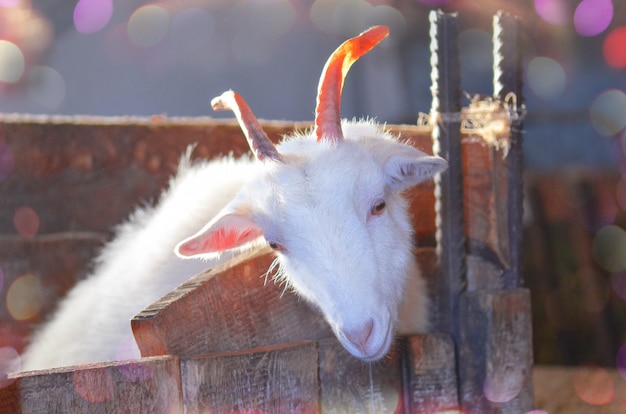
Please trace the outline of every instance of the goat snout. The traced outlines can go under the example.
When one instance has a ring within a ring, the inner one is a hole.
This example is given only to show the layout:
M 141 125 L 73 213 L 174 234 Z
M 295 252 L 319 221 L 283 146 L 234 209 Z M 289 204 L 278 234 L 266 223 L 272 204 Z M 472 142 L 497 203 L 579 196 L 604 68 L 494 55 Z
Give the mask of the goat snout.
M 371 318 L 364 326 L 363 328 L 358 330 L 352 331 L 344 331 L 344 334 L 347 340 L 353 344 L 356 348 L 364 354 L 368 353 L 367 352 L 367 348 L 368 342 L 371 336 L 374 324 L 373 320 Z
M 368 361 L 374 361 L 383 357 L 388 351 L 390 347 L 392 339 L 391 323 L 377 323 L 372 319 L 368 319 L 364 324 L 357 328 L 339 330 L 337 337 L 339 338 L 345 348 L 355 357 Z

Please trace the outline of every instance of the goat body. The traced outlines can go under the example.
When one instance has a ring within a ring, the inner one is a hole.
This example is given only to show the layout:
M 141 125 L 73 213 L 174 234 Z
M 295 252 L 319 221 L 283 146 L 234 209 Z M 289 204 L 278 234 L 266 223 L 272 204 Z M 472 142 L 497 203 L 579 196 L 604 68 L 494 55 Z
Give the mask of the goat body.
M 76 286 L 62 303 L 53 318 L 36 335 L 23 357 L 22 370 L 31 370 L 92 362 L 135 358 L 140 356 L 128 322 L 135 314 L 192 276 L 225 261 L 252 244 L 266 242 L 275 250 L 280 267 L 279 273 L 290 287 L 320 310 L 344 347 L 353 355 L 364 360 L 378 360 L 388 352 L 395 333 L 424 332 L 427 328 L 428 301 L 424 284 L 412 255 L 412 229 L 402 191 L 446 168 L 446 162 L 438 157 L 428 156 L 385 132 L 372 121 L 339 121 L 339 95 L 329 97 L 322 92 L 338 88 L 336 76 L 343 78 L 346 72 L 333 69 L 333 57 L 351 55 L 343 46 L 354 41 L 363 55 L 387 34 L 378 27 L 346 42 L 331 57 L 321 79 L 316 130 L 303 134 L 293 134 L 276 147 L 267 139 L 245 102 L 231 90 L 212 103 L 216 109 L 232 109 L 238 118 L 257 160 L 228 158 L 191 164 L 185 157 L 179 170 L 155 208 L 138 210 L 127 224 L 120 226 L 118 237 L 107 246 L 98 260 L 93 274 Z M 370 43 L 363 48 L 363 38 Z

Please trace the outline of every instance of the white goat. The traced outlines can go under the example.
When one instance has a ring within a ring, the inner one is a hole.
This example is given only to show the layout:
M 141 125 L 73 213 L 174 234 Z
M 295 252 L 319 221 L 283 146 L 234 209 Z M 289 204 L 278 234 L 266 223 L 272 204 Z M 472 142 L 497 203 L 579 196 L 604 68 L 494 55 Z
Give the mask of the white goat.
M 139 357 L 138 351 L 128 321 L 138 312 L 187 279 L 230 258 L 252 243 L 265 241 L 277 254 L 282 274 L 293 289 L 319 308 L 343 345 L 351 354 L 364 360 L 378 360 L 388 352 L 395 333 L 423 332 L 427 327 L 427 298 L 424 284 L 412 255 L 412 229 L 402 191 L 446 168 L 446 162 L 438 157 L 428 156 L 384 132 L 372 121 L 341 121 L 339 111 L 343 80 L 351 64 L 381 41 L 388 33 L 387 27 L 377 26 L 342 44 L 330 57 L 320 79 L 314 131 L 305 135 L 295 134 L 276 147 L 272 144 L 245 102 L 238 94 L 229 90 L 212 102 L 214 109 L 231 109 L 236 115 L 257 160 L 228 158 L 192 164 L 185 157 L 178 172 L 155 209 L 137 211 L 128 223 L 121 227 L 118 237 L 106 247 L 93 274 L 74 288 L 49 323 L 35 335 L 32 343 L 23 356 L 22 370 L 28 370 Z

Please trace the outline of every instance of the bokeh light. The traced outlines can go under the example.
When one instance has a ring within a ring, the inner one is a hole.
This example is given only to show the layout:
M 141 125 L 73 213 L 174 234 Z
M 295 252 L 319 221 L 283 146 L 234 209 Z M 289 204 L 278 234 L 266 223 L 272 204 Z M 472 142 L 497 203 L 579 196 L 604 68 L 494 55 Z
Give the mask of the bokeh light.
M 590 109 L 590 114 L 591 122 L 595 129 L 601 134 L 608 137 L 613 137 L 620 133 L 626 126 L 626 94 L 620 90 L 615 89 L 611 89 L 600 94 L 592 103 Z
M 532 91 L 539 97 L 546 100 L 558 99 L 565 89 L 566 83 L 566 75 L 564 70 L 560 63 L 551 58 L 540 56 L 534 58 L 529 62 L 527 70 L 527 76 L 528 84 Z
M 99 31 L 105 27 L 109 22 L 113 13 L 113 4 L 112 0 L 79 0 L 75 7 L 73 17 L 76 30 L 81 33 L 94 33 Z
M 365 16 L 372 5 L 364 0 L 316 0 L 313 4 L 310 10 L 310 16 L 311 20 L 318 29 L 324 32 L 334 34 L 339 34 L 345 36 L 353 36 L 366 29 L 365 24 Z
M 626 26 L 621 26 L 609 32 L 603 43 L 603 56 L 608 66 L 617 69 L 626 69 Z
M 580 304 L 584 310 L 590 313 L 598 313 L 603 311 L 610 302 L 611 288 L 607 280 L 592 266 L 583 266 L 578 271 L 574 277 L 574 280 L 580 281 L 581 285 L 580 288 L 584 293 L 580 302 Z
M 153 46 L 161 42 L 168 33 L 170 24 L 170 15 L 166 8 L 155 4 L 138 7 L 132 14 L 129 19 L 127 27 L 129 39 L 132 44 L 138 47 L 146 47 Z
M 625 381 L 626 379 L 626 344 L 623 344 L 619 349 L 616 355 L 616 367 L 619 373 Z
M 114 384 L 112 376 L 108 368 L 102 366 L 101 368 L 81 369 L 74 370 L 72 377 L 74 387 L 76 391 L 84 400 L 95 403 L 101 403 L 110 400 L 114 394 Z
M 239 4 L 239 14 L 241 19 L 247 23 L 247 29 L 260 34 L 271 37 L 282 35 L 292 28 L 296 20 L 296 12 L 293 6 L 289 0 L 268 0 L 261 2 L 257 0 L 248 0 Z
M 570 12 L 567 2 L 560 0 L 534 0 L 534 4 L 538 15 L 545 21 L 554 25 L 561 26 L 566 24 L 569 20 Z
M 316 0 L 310 10 L 310 19 L 320 31 L 347 37 L 354 36 L 372 26 L 377 25 L 387 25 L 390 29 L 389 38 L 384 41 L 381 46 L 392 44 L 403 37 L 407 29 L 407 22 L 405 17 L 398 9 L 387 4 L 374 5 L 365 0 Z
M 621 228 L 615 225 L 608 225 L 601 228 L 596 234 L 593 241 L 593 250 L 594 256 L 598 264 L 604 269 L 610 272 L 620 272 L 626 269 L 626 232 Z
M 612 274 L 611 279 L 611 283 L 613 290 L 617 296 L 619 296 L 622 300 L 626 301 L 626 272 L 620 272 Z
M 196 50 L 201 48 L 213 37 L 216 23 L 214 17 L 206 10 L 195 8 L 188 8 L 176 14 L 173 18 L 171 24 L 171 36 L 176 47 L 184 48 L 190 50 Z
M 44 295 L 44 290 L 39 278 L 31 273 L 27 273 L 15 279 L 8 288 L 6 296 L 6 305 L 7 309 L 13 318 L 19 321 L 32 319 L 39 314 L 42 306 Z
M 231 48 L 234 58 L 239 62 L 251 65 L 265 64 L 271 57 L 275 42 L 275 38 L 288 32 L 296 22 L 296 12 L 292 4 L 286 0 L 273 0 L 268 2 L 248 1 L 239 4 L 238 21 L 234 26 L 239 30 L 232 39 Z
M 12 171 L 14 166 L 14 158 L 12 152 L 9 147 L 7 143 L 1 140 L 0 141 L 0 182 L 8 178 Z
M 23 75 L 25 68 L 25 59 L 23 54 L 19 47 L 13 43 L 7 40 L 0 40 L 0 82 L 11 83 L 15 83 L 19 81 Z
M 614 12 L 612 0 L 584 0 L 578 4 L 574 13 L 574 25 L 577 33 L 583 36 L 594 36 L 603 32 L 610 25 Z
M 35 236 L 39 230 L 40 222 L 38 214 L 31 208 L 27 206 L 23 206 L 16 209 L 13 216 L 13 223 L 15 228 L 18 233 L 24 237 L 31 238 Z
M 626 212 L 626 174 L 621 176 L 620 180 L 616 183 L 615 195 L 617 203 L 622 210 Z
M 13 7 L 18 5 L 18 3 L 22 0 L 0 0 L 0 7 Z
M 153 367 L 140 361 L 131 362 L 124 364 L 118 365 L 118 370 L 124 377 L 130 381 L 135 382 L 144 382 L 150 380 L 154 376 L 155 372 Z
M 11 384 L 14 380 L 7 378 L 7 374 L 20 371 L 21 363 L 20 359 L 19 354 L 13 347 L 6 346 L 4 347 L 0 347 L 0 388 L 6 387 Z
M 390 31 L 389 39 L 393 42 L 397 39 L 404 37 L 407 27 L 407 23 L 403 14 L 396 8 L 386 5 L 381 5 L 370 8 L 366 13 L 365 18 L 365 25 L 369 27 L 377 25 L 385 25 L 389 27 Z
M 615 386 L 612 375 L 607 369 L 599 367 L 595 368 L 586 367 L 582 367 L 575 370 L 572 377 L 573 387 L 578 397 L 587 404 L 598 406 L 605 405 L 613 401 L 615 393 Z
M 55 109 L 59 108 L 65 99 L 66 91 L 66 85 L 64 80 L 60 73 L 51 67 L 43 66 L 34 66 L 31 70 L 28 76 L 27 90 L 31 99 L 46 109 Z

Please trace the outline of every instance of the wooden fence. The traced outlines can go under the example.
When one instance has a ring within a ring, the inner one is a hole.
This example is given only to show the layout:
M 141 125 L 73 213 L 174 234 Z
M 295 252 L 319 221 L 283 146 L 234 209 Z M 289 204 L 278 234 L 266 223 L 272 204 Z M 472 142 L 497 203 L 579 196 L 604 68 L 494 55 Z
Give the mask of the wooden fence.
M 532 347 L 529 291 L 520 286 L 522 97 L 518 21 L 502 13 L 494 17 L 494 97 L 461 105 L 456 15 L 431 12 L 432 111 L 416 125 L 388 126 L 423 151 L 437 153 L 450 161 L 449 171 L 433 182 L 420 185 L 409 193 L 416 236 L 415 254 L 427 280 L 433 303 L 433 333 L 398 339 L 389 357 L 369 365 L 346 354 L 320 315 L 292 294 L 262 278 L 273 258 L 265 251 L 258 251 L 193 278 L 136 316 L 131 323 L 143 359 L 0 376 L 0 411 L 20 413 L 59 412 L 247 412 L 415 412 L 524 413 L 532 408 Z M 110 228 L 124 219 L 138 202 L 155 197 L 166 184 L 186 146 L 198 142 L 195 155 L 205 157 L 248 151 L 235 122 L 205 119 L 63 118 L 3 116 L 0 123 L 0 139 L 8 168 L 0 183 L 0 267 L 6 304 L 0 311 L 0 349 L 22 350 L 34 325 L 53 309 L 55 301 L 89 268 L 89 260 L 110 236 Z M 266 121 L 263 125 L 272 140 L 305 124 Z M 15 306 L 9 291 L 20 278 L 28 278 L 31 288 Z M 34 238 L 18 234 L 18 211 L 30 218 L 24 232 L 37 225 Z

